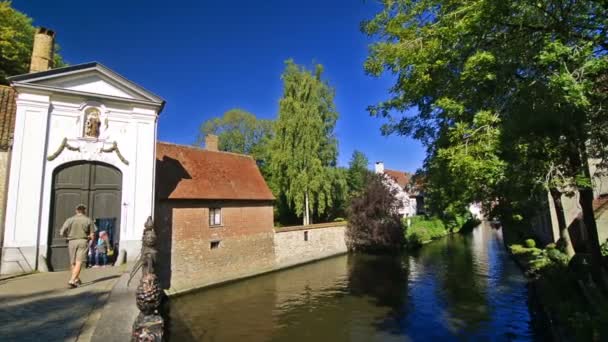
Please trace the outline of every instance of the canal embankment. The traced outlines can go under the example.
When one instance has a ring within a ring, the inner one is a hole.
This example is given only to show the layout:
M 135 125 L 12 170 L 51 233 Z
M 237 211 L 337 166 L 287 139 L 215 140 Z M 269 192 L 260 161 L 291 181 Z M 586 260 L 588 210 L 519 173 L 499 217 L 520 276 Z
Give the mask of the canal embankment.
M 461 232 L 469 232 L 482 222 L 474 218 L 459 218 L 447 223 L 436 217 L 429 217 L 421 215 L 403 219 L 405 243 L 407 248 L 414 249 L 418 248 L 424 245 L 449 235 Z
M 222 240 L 222 244 L 215 248 L 209 248 L 209 239 L 192 235 L 187 238 L 173 239 L 170 260 L 164 260 L 172 266 L 161 275 L 169 279 L 166 293 L 170 296 L 180 295 L 209 286 L 214 286 L 287 268 L 346 253 L 345 234 L 346 222 L 333 222 L 311 225 L 274 228 L 274 231 Z
M 576 254 L 571 260 L 554 244 L 550 244 L 543 248 L 537 248 L 533 239 L 526 239 L 523 244 L 512 244 L 508 247 L 510 254 L 525 274 L 528 280 L 534 310 L 538 313 L 541 323 L 550 334 L 550 338 L 555 341 L 598 341 L 608 335 L 608 316 L 604 309 L 608 303 L 608 299 L 593 279 L 585 254 Z

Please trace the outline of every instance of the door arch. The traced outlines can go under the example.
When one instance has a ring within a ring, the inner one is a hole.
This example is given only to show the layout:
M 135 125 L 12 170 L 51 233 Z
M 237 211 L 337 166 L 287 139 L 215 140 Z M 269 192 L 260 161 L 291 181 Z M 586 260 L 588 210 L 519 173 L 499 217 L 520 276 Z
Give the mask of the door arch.
M 120 238 L 121 197 L 122 183 L 122 173 L 116 168 L 107 164 L 96 162 L 81 162 L 68 163 L 56 169 L 53 174 L 53 180 L 49 226 L 47 259 L 51 270 L 56 271 L 69 269 L 69 259 L 66 239 L 60 235 L 60 230 L 65 220 L 73 215 L 76 206 L 81 203 L 87 206 L 87 215 L 94 220 L 101 218 L 114 219 L 114 226 L 112 234 L 112 242 L 116 249 Z

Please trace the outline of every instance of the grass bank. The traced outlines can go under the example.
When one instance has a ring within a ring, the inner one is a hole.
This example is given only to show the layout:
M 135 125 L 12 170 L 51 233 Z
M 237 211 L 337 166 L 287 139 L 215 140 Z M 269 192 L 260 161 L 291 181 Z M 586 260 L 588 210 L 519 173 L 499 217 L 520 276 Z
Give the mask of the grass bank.
M 559 341 L 599 341 L 608 339 L 608 313 L 605 309 L 608 305 L 608 299 L 596 285 L 591 278 L 591 272 L 585 255 L 577 254 L 571 260 L 552 243 L 543 249 L 537 248 L 533 239 L 526 239 L 523 244 L 511 244 L 509 249 L 515 260 L 523 269 L 530 281 L 530 285 L 541 312 L 550 328 L 553 339 Z
M 446 236 L 450 234 L 462 231 L 469 231 L 480 223 L 480 221 L 472 218 L 459 218 L 447 222 L 437 217 L 428 217 L 423 215 L 406 218 L 403 221 L 404 232 L 406 244 L 408 248 L 417 248 L 432 241 Z

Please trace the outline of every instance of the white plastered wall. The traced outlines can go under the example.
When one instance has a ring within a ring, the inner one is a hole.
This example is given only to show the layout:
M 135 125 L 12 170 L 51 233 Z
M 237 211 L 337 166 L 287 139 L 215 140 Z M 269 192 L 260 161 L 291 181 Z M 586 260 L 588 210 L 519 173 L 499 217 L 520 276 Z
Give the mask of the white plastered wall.
M 122 187 L 120 245 L 126 252 L 128 261 L 136 258 L 139 252 L 144 223 L 153 210 L 157 107 L 112 100 L 93 100 L 81 96 L 20 90 L 18 96 L 13 155 L 10 171 L 3 254 L 0 274 L 12 274 L 46 269 L 41 263 L 46 259 L 52 190 L 53 174 L 57 167 L 69 162 L 82 160 L 103 162 L 119 169 L 122 174 Z M 97 107 L 101 113 L 101 132 L 98 140 L 83 139 L 84 110 L 89 107 Z M 58 150 L 66 137 L 69 146 L 81 148 L 79 152 L 65 148 L 53 161 L 48 158 Z M 127 163 L 123 162 L 116 152 L 100 152 L 101 148 L 110 148 L 114 141 Z

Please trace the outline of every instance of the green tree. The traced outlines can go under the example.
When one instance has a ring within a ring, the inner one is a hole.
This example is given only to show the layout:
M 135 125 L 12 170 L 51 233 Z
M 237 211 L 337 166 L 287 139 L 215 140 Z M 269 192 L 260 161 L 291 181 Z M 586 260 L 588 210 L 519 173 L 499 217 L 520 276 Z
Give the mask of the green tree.
M 496 200 L 515 214 L 543 189 L 543 183 L 552 188 L 570 187 L 579 194 L 594 264 L 598 267 L 601 257 L 592 205 L 593 196 L 587 159 L 606 154 L 606 96 L 601 89 L 605 89 L 608 66 L 607 36 L 608 6 L 599 1 L 545 0 L 533 2 L 505 2 L 486 0 L 455 2 L 447 0 L 397 0 L 383 2 L 384 8 L 374 18 L 363 25 L 364 32 L 380 38 L 370 46 L 370 55 L 364 67 L 371 75 L 381 75 L 385 70 L 397 76 L 389 99 L 370 107 L 371 114 L 387 118 L 389 122 L 382 127 L 385 134 L 397 133 L 418 137 L 427 147 L 426 184 L 431 190 L 434 204 L 443 209 L 453 202 L 460 208 L 470 200 L 482 200 L 488 207 Z M 545 181 L 553 170 L 559 170 L 559 176 Z M 417 110 L 416 115 L 402 114 L 409 109 Z
M 370 172 L 368 168 L 369 161 L 365 154 L 357 150 L 355 150 L 352 155 L 351 159 L 349 163 L 348 174 L 348 186 L 349 196 L 352 197 L 358 195 L 365 188 L 365 184 L 367 177 Z
M 21 74 L 26 74 L 29 70 L 35 29 L 32 25 L 32 19 L 11 7 L 11 1 L 0 1 L 0 84 L 8 84 L 6 77 Z M 65 65 L 59 53 L 59 46 L 55 45 L 55 54 L 54 67 L 60 67 Z
M 317 213 L 316 217 L 321 222 L 326 222 L 333 221 L 336 219 L 344 219 L 346 215 L 349 197 L 349 188 L 348 181 L 349 177 L 348 173 L 348 169 L 341 167 L 327 167 L 328 179 L 331 185 L 331 189 L 328 195 L 332 198 L 330 204 L 323 214 Z
M 200 132 L 196 142 L 197 145 L 202 145 L 207 135 L 212 134 L 217 135 L 219 139 L 219 150 L 224 151 L 251 155 L 262 169 L 263 174 L 266 168 L 268 159 L 268 144 L 272 135 L 272 120 L 259 119 L 254 115 L 246 111 L 239 109 L 232 109 L 224 113 L 222 117 L 213 118 L 204 122 L 200 127 Z
M 289 207 L 293 209 L 298 217 L 302 217 L 305 225 L 310 224 L 312 216 L 322 214 L 332 205 L 332 168 L 336 166 L 337 152 L 337 141 L 333 132 L 338 115 L 334 103 L 334 90 L 322 79 L 323 67 L 316 64 L 314 73 L 288 59 L 282 78 L 283 82 L 283 94 L 279 104 L 279 115 L 274 127 L 275 134 L 271 143 L 270 167 L 276 191 L 278 191 L 278 198 L 284 197 Z

